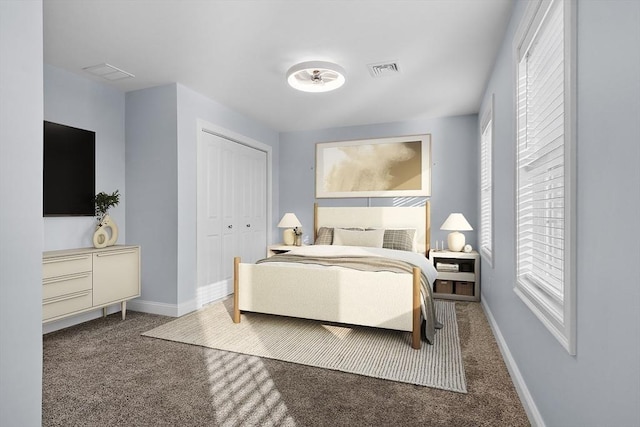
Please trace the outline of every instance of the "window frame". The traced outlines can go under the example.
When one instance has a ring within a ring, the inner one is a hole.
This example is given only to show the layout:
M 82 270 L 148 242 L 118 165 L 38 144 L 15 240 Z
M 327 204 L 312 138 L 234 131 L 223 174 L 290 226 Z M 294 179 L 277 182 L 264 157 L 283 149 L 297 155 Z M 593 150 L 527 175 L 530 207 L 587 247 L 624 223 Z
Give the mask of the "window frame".
M 575 0 L 536 0 L 529 3 L 514 39 L 513 51 L 515 79 L 515 102 L 514 107 L 516 119 L 515 125 L 516 139 L 515 162 L 515 220 L 514 251 L 515 257 L 514 270 L 515 284 L 514 291 L 533 313 L 561 344 L 570 355 L 576 355 L 576 238 L 575 201 L 576 157 L 575 153 L 576 121 L 576 5 Z M 564 165 L 564 214 L 563 281 L 562 292 L 552 295 L 536 284 L 535 280 L 519 279 L 518 274 L 518 203 L 520 191 L 519 156 L 519 112 L 519 70 L 521 62 L 529 47 L 536 39 L 551 7 L 563 7 L 564 86 L 563 90 L 564 126 L 563 133 Z
M 493 145 L 495 125 L 494 124 L 494 94 L 492 94 L 485 112 L 481 114 L 480 127 L 480 232 L 479 245 L 482 258 L 493 268 L 494 225 L 494 188 Z M 489 189 L 488 193 L 489 203 L 489 216 L 490 228 L 488 237 L 485 235 L 484 224 L 483 199 L 485 192 L 483 179 L 484 167 L 483 158 L 486 154 L 488 158 L 488 169 L 487 174 L 489 178 Z M 485 148 L 484 143 L 484 131 L 489 128 L 491 132 L 486 153 L 484 153 Z M 490 245 L 488 249 L 485 245 L 485 238 L 489 240 Z

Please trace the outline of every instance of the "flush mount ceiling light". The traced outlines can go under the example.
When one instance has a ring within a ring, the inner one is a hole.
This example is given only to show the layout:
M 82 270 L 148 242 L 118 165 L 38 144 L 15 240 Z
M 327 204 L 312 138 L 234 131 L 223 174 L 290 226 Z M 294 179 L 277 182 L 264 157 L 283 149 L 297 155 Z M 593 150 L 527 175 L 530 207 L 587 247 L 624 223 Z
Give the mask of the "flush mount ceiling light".
M 130 73 L 106 63 L 101 64 L 88 67 L 84 67 L 83 70 L 89 73 L 99 77 L 112 81 L 136 77 Z
M 290 68 L 287 73 L 287 80 L 290 86 L 298 90 L 308 92 L 325 92 L 337 89 L 345 83 L 345 72 L 343 68 L 334 63 L 319 61 L 310 61 L 297 64 Z

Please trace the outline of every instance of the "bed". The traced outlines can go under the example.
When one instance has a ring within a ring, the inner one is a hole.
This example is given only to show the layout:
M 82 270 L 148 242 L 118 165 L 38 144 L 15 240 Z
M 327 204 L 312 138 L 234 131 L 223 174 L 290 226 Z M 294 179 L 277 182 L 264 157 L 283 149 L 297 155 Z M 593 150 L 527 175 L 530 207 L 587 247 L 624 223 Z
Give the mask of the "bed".
M 411 346 L 418 350 L 421 346 L 421 336 L 432 343 L 435 330 L 440 326 L 435 317 L 432 295 L 432 287 L 437 273 L 426 256 L 430 248 L 430 205 L 428 201 L 423 207 L 324 207 L 314 206 L 314 242 L 326 241 L 326 230 L 333 230 L 335 241 L 365 234 L 358 231 L 371 231 L 379 237 L 381 229 L 386 235 L 395 235 L 405 230 L 415 230 L 412 251 L 358 246 L 320 245 L 293 247 L 289 252 L 259 261 L 255 264 L 242 263 L 238 257 L 234 258 L 234 304 L 233 321 L 239 324 L 242 312 L 255 312 L 311 319 L 330 322 L 381 328 L 410 332 Z

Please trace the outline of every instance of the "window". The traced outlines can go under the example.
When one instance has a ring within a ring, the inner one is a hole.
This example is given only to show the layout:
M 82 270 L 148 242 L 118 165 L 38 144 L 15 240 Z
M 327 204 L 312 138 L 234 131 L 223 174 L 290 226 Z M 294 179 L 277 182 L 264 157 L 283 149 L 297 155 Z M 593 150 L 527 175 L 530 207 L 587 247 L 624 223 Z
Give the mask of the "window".
M 493 265 L 492 247 L 493 245 L 493 216 L 492 212 L 493 186 L 492 157 L 493 109 L 493 95 L 487 111 L 483 114 L 480 125 L 481 139 L 481 144 L 480 169 L 481 173 L 480 180 L 481 189 L 480 194 L 481 203 L 480 208 L 481 213 L 480 242 L 480 247 L 483 258 L 491 265 Z
M 573 47 L 574 38 L 570 2 L 560 0 L 531 2 L 516 40 L 517 76 L 517 104 L 516 267 L 516 293 L 571 354 L 575 354 L 575 299 L 574 224 L 572 220 L 575 181 L 573 132 L 574 72 Z

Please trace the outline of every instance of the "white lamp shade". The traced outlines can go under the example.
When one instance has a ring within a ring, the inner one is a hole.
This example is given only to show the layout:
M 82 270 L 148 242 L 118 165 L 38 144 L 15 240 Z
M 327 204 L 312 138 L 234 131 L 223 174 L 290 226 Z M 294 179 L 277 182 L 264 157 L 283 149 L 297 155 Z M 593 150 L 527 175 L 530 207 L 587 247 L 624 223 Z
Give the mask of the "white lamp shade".
M 301 227 L 302 225 L 294 213 L 286 213 L 282 218 L 278 225 L 276 226 L 279 228 L 292 228 Z
M 441 230 L 456 231 L 465 231 L 474 230 L 465 218 L 462 213 L 451 213 L 449 216 L 440 228 Z

